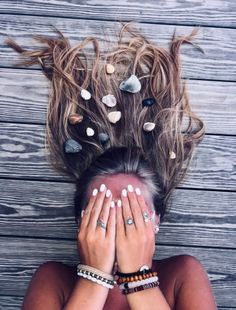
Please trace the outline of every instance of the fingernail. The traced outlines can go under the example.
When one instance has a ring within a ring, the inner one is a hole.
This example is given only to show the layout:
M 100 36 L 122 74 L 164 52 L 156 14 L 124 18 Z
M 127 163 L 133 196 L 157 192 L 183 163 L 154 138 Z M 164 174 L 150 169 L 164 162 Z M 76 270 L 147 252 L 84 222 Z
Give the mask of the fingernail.
M 92 195 L 95 196 L 97 195 L 98 191 L 98 189 L 96 188 L 94 189 L 93 190 Z
M 103 192 L 104 191 L 106 187 L 105 184 L 101 184 L 100 188 L 100 192 Z
M 125 189 L 122 190 L 122 195 L 126 197 L 127 197 L 127 190 Z
M 84 214 L 84 210 L 82 210 L 81 213 L 81 218 L 82 218 Z
M 127 187 L 129 192 L 133 192 L 133 187 L 130 183 Z
M 106 197 L 109 197 L 111 194 L 111 192 L 108 188 L 106 192 Z
M 140 188 L 136 188 L 135 190 L 136 194 L 140 196 L 141 195 L 141 191 Z
M 119 207 L 123 206 L 122 205 L 122 201 L 119 199 L 118 198 L 117 205 Z
M 116 207 L 115 206 L 115 204 L 113 200 L 112 199 L 110 206 L 112 208 Z

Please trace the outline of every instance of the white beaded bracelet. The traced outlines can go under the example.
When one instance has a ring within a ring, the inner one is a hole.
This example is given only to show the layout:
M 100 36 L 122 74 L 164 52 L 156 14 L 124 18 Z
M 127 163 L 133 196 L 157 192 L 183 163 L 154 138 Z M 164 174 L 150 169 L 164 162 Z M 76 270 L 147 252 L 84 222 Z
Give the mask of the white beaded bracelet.
M 104 272 L 94 267 L 88 266 L 89 265 L 78 264 L 77 266 L 77 270 L 81 269 L 89 271 L 100 276 L 109 280 L 114 281 L 114 277 L 110 274 Z
M 157 276 L 153 276 L 155 277 L 152 277 L 145 279 L 132 282 L 126 282 L 119 285 L 120 290 L 121 289 L 134 288 L 142 285 L 147 284 L 158 281 L 158 277 Z

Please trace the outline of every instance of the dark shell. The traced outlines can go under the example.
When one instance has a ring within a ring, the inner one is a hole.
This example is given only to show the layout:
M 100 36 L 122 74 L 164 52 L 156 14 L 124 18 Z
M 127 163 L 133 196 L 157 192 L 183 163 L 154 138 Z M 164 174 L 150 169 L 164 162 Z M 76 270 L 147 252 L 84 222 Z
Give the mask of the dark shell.
M 76 153 L 81 151 L 82 149 L 81 143 L 80 145 L 77 141 L 76 141 L 72 139 L 68 139 L 65 143 L 64 145 L 64 149 L 66 153 Z
M 98 137 L 100 142 L 103 144 L 105 144 L 109 139 L 109 137 L 107 133 L 99 133 Z
M 143 106 L 145 106 L 149 107 L 156 103 L 156 102 L 155 98 L 147 98 L 142 101 Z

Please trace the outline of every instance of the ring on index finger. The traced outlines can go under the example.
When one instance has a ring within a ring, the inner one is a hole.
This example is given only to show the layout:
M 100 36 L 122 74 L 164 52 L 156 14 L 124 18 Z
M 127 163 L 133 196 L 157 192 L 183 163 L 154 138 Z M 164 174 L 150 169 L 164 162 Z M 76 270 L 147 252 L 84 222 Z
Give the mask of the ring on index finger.
M 145 222 L 149 222 L 150 218 L 148 212 L 145 211 L 143 212 L 142 213 L 144 221 Z
M 128 225 L 130 225 L 134 224 L 134 220 L 132 218 L 128 218 L 126 221 L 127 226 Z

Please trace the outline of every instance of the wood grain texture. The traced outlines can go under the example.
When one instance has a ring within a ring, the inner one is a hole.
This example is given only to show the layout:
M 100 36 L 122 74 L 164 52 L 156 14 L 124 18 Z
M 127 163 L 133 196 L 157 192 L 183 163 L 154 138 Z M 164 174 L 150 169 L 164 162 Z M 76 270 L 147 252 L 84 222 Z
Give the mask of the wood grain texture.
M 43 73 L 35 70 L 23 70 L 0 68 L 0 91 L 1 95 L 0 114 L 0 121 L 8 122 L 45 124 L 46 116 L 46 112 L 48 101 L 48 96 L 50 85 Z M 235 102 L 236 94 L 236 83 L 232 82 L 225 82 L 198 80 L 188 80 L 187 83 L 192 110 L 200 117 L 205 124 L 207 134 L 232 134 L 236 135 L 236 106 Z
M 92 1 L 65 0 L 61 1 L 51 0 L 46 2 L 38 0 L 26 0 L 20 1 L 13 0 L 10 5 L 8 1 L 0 1 L 0 13 L 6 13 L 48 16 L 55 16 L 85 19 L 115 20 L 120 20 L 124 21 L 133 19 L 148 23 L 181 24 L 192 24 L 209 26 L 210 25 L 228 27 L 236 27 L 236 8 L 234 0 L 212 0 L 195 2 L 184 0 L 185 1 L 171 0 L 159 1 L 151 0 L 145 1 L 145 5 L 141 0 L 137 1 L 119 0 L 119 2 L 110 0 L 103 2 L 98 0 Z
M 75 190 L 74 184 L 57 182 L 52 182 L 30 181 L 26 180 L 22 181 L 2 179 L 0 182 L 0 187 L 2 191 L 0 198 L 0 234 L 7 236 L 15 236 L 55 238 L 61 238 L 72 239 L 76 237 L 76 225 L 74 217 L 74 211 L 73 198 Z M 188 190 L 178 189 L 172 194 L 170 205 L 164 219 L 157 237 L 157 242 L 163 244 L 181 246 L 197 246 L 229 248 L 234 248 L 236 243 L 236 212 L 235 208 L 236 202 L 236 192 L 221 192 L 198 190 Z
M 45 134 L 43 125 L 26 124 L 0 123 L 0 137 L 1 141 L 0 148 L 0 176 L 10 178 L 17 178 L 51 180 L 69 180 L 69 178 L 61 175 L 52 169 L 50 165 L 46 161 L 44 146 L 44 138 Z M 236 136 L 223 136 L 213 135 L 215 136 L 206 135 L 200 145 L 195 148 L 195 152 L 193 160 L 185 181 L 180 185 L 184 187 L 211 189 L 231 190 L 235 190 L 235 183 L 236 173 L 234 165 L 236 149 Z
M 32 46 L 32 34 L 38 34 L 56 36 L 49 25 L 53 24 L 69 38 L 73 46 L 86 36 L 94 36 L 104 42 L 104 37 L 111 40 L 112 43 L 116 42 L 115 35 L 120 28 L 119 24 L 115 22 L 99 21 L 76 20 L 72 19 L 47 17 L 49 18 L 39 17 L 6 15 L 2 15 L 0 26 L 1 39 L 0 52 L 0 67 L 12 67 L 16 61 L 16 53 L 4 43 L 4 39 L 9 36 L 17 40 L 17 42 L 27 48 Z M 228 81 L 236 81 L 236 33 L 234 29 L 229 29 L 202 27 L 194 42 L 204 49 L 205 54 L 188 44 L 181 47 L 181 58 L 183 65 L 182 77 L 187 78 Z M 137 27 L 150 41 L 164 47 L 168 48 L 172 36 L 176 26 L 170 25 L 140 24 Z M 194 27 L 182 26 L 177 26 L 177 35 L 189 35 Z M 108 48 L 105 44 L 101 49 L 102 52 Z M 90 52 L 91 48 L 89 45 L 86 51 Z
M 71 265 L 77 264 L 79 260 L 76 247 L 76 242 L 67 240 L 51 240 L 33 239 L 29 238 L 25 239 L 17 238 L 10 238 L 0 237 L 0 253 L 2 258 L 0 266 L 0 280 L 1 294 L 9 296 L 14 295 L 19 296 L 23 296 L 33 273 L 39 265 L 46 261 L 56 261 Z M 236 259 L 235 250 L 212 249 L 208 248 L 180 247 L 177 248 L 172 246 L 157 245 L 154 259 L 163 259 L 171 256 L 184 254 L 191 255 L 198 259 L 207 271 L 217 302 L 218 306 L 228 306 L 232 305 L 231 296 L 235 296 L 235 287 Z M 5 251 L 6 247 L 9 250 Z

